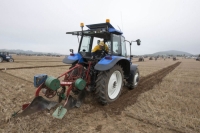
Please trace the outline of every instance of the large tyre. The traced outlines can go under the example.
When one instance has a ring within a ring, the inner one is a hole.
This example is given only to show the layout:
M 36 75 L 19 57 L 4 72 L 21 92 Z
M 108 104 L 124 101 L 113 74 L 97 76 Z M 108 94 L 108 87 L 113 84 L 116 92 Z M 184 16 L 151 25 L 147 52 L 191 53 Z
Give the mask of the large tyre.
M 134 74 L 134 75 L 131 81 L 128 81 L 128 83 L 127 87 L 131 90 L 137 87 L 137 86 L 139 82 L 139 72 L 138 67 L 133 74 Z
M 0 59 L 0 63 L 3 62 L 3 58 L 1 56 Z
M 7 61 L 12 62 L 14 62 L 14 60 L 15 59 L 11 58 Z
M 109 70 L 100 72 L 98 75 L 96 82 L 96 94 L 99 101 L 101 103 L 104 105 L 111 102 L 115 101 L 119 96 L 121 92 L 123 85 L 123 77 L 124 79 L 123 71 L 121 67 L 122 66 L 116 65 L 114 67 Z

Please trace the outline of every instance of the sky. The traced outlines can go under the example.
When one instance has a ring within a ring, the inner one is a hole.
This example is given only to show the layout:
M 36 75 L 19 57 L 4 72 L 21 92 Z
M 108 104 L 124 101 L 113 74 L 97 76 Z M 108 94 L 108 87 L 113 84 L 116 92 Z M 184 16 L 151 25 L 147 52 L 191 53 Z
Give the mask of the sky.
M 78 41 L 76 36 L 66 34 L 67 31 L 74 31 L 81 30 L 80 23 L 88 24 L 103 23 L 108 19 L 110 19 L 110 23 L 117 29 L 121 29 L 126 40 L 133 41 L 137 39 L 141 39 L 141 45 L 137 46 L 135 42 L 131 47 L 132 54 L 139 55 L 146 54 L 150 54 L 161 51 L 174 50 L 182 51 L 194 54 L 200 54 L 200 0 L 0 0 L 0 49 L 14 49 L 31 50 L 37 52 L 47 52 L 65 54 L 69 54 L 69 49 L 74 49 L 75 53 L 78 49 Z M 84 27 L 85 31 L 88 28 Z

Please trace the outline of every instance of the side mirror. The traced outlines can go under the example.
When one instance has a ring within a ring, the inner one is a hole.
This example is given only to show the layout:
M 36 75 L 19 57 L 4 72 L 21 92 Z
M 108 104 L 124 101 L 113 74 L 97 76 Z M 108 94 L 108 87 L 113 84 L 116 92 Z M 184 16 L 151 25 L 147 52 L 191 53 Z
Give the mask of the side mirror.
M 141 43 L 140 39 L 137 39 L 136 41 L 138 46 L 142 44 Z
M 70 49 L 70 51 L 73 55 L 73 49 Z
M 130 57 L 133 57 L 133 55 L 130 55 Z

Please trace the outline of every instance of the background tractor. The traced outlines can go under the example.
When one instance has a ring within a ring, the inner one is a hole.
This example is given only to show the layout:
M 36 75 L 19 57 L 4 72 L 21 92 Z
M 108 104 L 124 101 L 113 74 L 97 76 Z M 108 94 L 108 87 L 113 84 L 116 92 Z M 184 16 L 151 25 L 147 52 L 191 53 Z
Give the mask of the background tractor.
M 140 56 L 142 57 L 139 57 L 138 61 L 144 61 L 144 57 Z
M 196 61 L 200 61 L 200 53 L 196 59 Z
M 176 57 L 174 55 L 173 60 L 174 61 L 176 61 Z
M 122 90 L 123 86 L 127 86 L 130 89 L 134 89 L 138 85 L 139 79 L 139 73 L 138 66 L 131 62 L 133 56 L 127 57 L 126 42 L 128 42 L 130 46 L 130 55 L 132 42 L 137 42 L 137 45 L 140 45 L 141 40 L 131 41 L 127 41 L 124 36 L 122 32 L 117 30 L 110 24 L 109 20 L 106 20 L 106 23 L 103 23 L 87 25 L 88 30 L 83 30 L 84 25 L 85 24 L 81 23 L 82 30 L 80 31 L 67 32 L 66 34 L 74 35 L 80 37 L 78 52 L 75 54 L 73 49 L 70 49 L 70 55 L 68 55 L 63 59 L 63 63 L 72 64 L 68 71 L 56 78 L 49 76 L 45 74 L 36 75 L 34 78 L 34 84 L 37 89 L 35 94 L 35 98 L 31 104 L 27 104 L 23 105 L 23 112 L 17 115 L 22 116 L 27 115 L 46 108 L 50 109 L 56 105 L 56 103 L 47 100 L 40 96 L 40 91 L 47 98 L 51 98 L 57 95 L 58 97 L 58 103 L 62 103 L 64 100 L 64 104 L 57 108 L 53 115 L 54 117 L 58 118 L 62 118 L 68 109 L 75 107 L 80 107 L 80 106 L 88 92 L 94 93 L 100 103 L 104 105 L 110 103 L 114 101 L 119 97 Z M 99 40 L 105 41 L 103 42 L 108 45 L 110 51 L 106 52 L 104 48 L 93 53 L 91 52 L 93 47 L 99 42 Z M 62 80 L 59 78 L 63 77 Z M 77 95 L 77 98 L 74 97 Z
M 153 57 L 149 57 L 149 60 L 153 60 Z
M 0 52 L 0 63 L 4 61 L 10 62 L 14 62 L 14 60 L 10 54 L 8 53 L 10 52 Z

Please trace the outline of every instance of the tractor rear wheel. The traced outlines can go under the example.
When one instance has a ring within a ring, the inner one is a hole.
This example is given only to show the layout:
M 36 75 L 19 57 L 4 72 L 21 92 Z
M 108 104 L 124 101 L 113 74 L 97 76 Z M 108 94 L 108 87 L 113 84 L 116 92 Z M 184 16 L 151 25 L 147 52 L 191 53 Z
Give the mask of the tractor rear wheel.
M 134 74 L 133 79 L 133 80 L 128 82 L 128 88 L 131 90 L 137 87 L 137 86 L 139 82 L 139 72 L 138 67 L 133 74 Z
M 96 82 L 96 94 L 99 101 L 101 103 L 104 105 L 111 102 L 115 101 L 119 96 L 121 92 L 123 85 L 123 77 L 124 79 L 123 71 L 121 67 L 122 66 L 116 65 L 114 67 L 109 70 L 100 72 L 98 75 Z
M 3 62 L 3 58 L 1 56 L 0 59 L 0 63 Z

